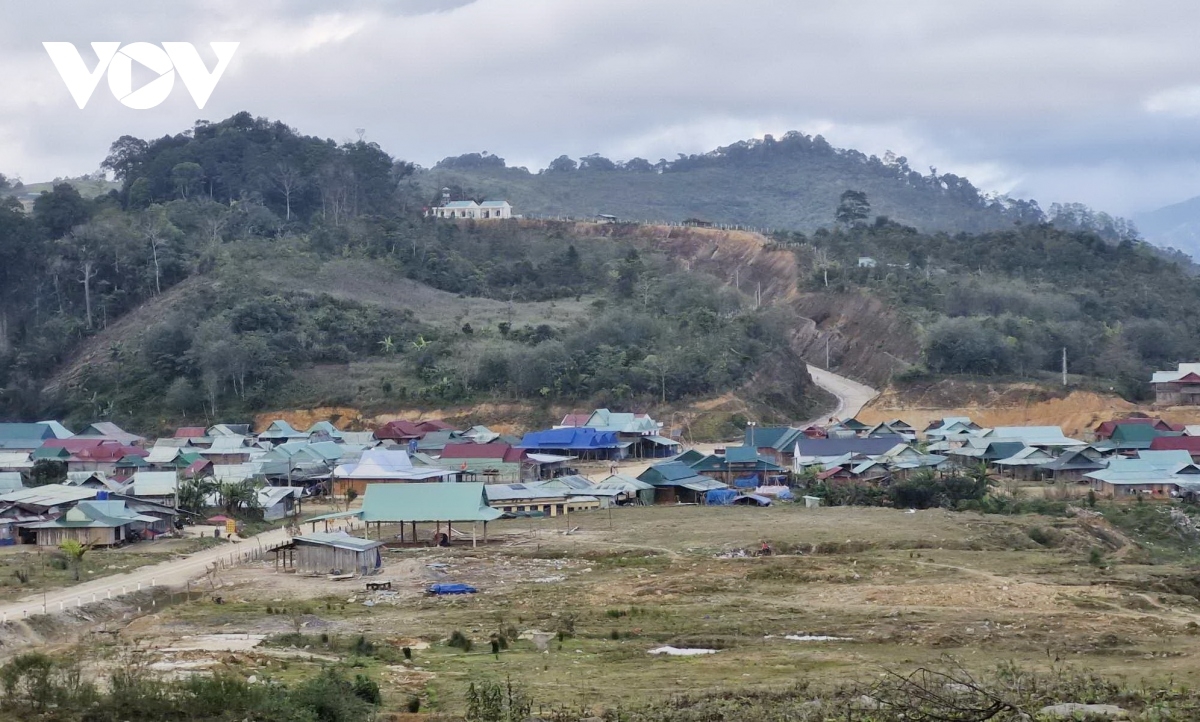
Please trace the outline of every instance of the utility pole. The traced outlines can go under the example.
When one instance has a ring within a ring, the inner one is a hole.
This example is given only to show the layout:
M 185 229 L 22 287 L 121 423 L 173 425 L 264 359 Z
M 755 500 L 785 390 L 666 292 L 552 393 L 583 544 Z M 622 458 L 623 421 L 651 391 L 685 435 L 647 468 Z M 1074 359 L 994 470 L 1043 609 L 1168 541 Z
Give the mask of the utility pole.
M 1062 383 L 1064 387 L 1067 386 L 1067 350 L 1065 346 L 1062 350 Z

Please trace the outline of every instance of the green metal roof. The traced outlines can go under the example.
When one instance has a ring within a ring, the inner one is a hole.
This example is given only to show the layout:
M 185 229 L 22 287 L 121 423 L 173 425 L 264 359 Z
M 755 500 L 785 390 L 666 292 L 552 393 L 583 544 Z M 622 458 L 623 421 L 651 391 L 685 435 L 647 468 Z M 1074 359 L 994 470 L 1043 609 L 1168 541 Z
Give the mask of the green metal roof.
M 1163 434 L 1151 425 L 1143 424 L 1118 424 L 1115 428 L 1111 437 L 1111 440 L 1119 444 L 1123 442 L 1149 442 Z
M 728 463 L 753 463 L 759 460 L 757 448 L 744 446 L 732 446 L 725 449 L 725 458 Z
M 412 521 L 419 522 L 452 521 L 489 521 L 500 517 L 502 512 L 487 507 L 484 494 L 484 484 L 480 483 L 401 483 L 368 484 L 362 507 L 363 521 L 390 522 Z

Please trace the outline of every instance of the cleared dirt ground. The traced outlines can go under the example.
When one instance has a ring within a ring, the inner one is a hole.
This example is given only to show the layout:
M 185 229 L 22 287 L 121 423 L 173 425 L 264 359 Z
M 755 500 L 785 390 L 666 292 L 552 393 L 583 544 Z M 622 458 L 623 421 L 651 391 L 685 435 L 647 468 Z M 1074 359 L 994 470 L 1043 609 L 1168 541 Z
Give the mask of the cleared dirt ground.
M 519 680 L 543 703 L 595 708 L 686 691 L 777 685 L 804 677 L 832 681 L 910 667 L 949 654 L 976 668 L 1011 659 L 1038 667 L 1064 661 L 1134 681 L 1189 677 L 1200 670 L 1196 649 L 1200 602 L 1185 594 L 1196 574 L 1185 567 L 1114 562 L 1103 568 L 1088 564 L 1088 551 L 1103 542 L 1076 519 L 1001 517 L 949 512 L 783 506 L 775 508 L 650 507 L 572 514 L 569 535 L 565 518 L 491 524 L 489 547 L 389 550 L 381 578 L 393 581 L 393 592 L 365 592 L 362 580 L 340 581 L 276 573 L 271 565 L 222 572 L 216 581 L 223 604 L 195 600 L 138 620 L 120 632 L 119 643 L 178 650 L 152 653 L 159 670 L 227 668 L 246 675 L 286 679 L 337 659 L 379 679 L 390 706 L 398 708 L 414 693 L 439 710 L 459 710 L 468 681 L 482 677 Z M 268 635 L 263 645 L 208 649 L 194 641 L 213 634 Z M 479 588 L 478 595 L 425 597 L 424 588 L 433 581 L 465 582 Z M 390 653 L 354 656 L 334 650 L 337 640 L 352 640 L 362 634 Z M 719 650 L 697 657 L 651 656 L 649 650 L 665 645 Z M 1041 547 L 1027 533 L 1031 526 L 1056 529 L 1056 548 Z M 475 642 L 470 653 L 448 647 L 444 642 L 457 629 Z M 531 632 L 564 633 L 539 651 Z M 488 637 L 504 635 L 509 648 L 492 656 Z M 748 556 L 765 541 L 776 551 L 770 558 Z M 788 635 L 840 638 L 821 642 L 786 639 Z M 306 634 L 282 645 L 270 635 Z M 400 658 L 401 646 L 414 649 L 411 663 Z

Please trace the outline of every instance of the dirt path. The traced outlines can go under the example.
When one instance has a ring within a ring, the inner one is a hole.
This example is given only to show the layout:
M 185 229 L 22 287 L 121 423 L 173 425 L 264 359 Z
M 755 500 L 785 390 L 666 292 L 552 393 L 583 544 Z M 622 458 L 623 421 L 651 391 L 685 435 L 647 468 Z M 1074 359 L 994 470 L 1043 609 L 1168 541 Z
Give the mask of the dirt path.
M 0 605 L 0 620 L 19 619 L 36 614 L 51 613 L 154 586 L 165 587 L 180 586 L 203 575 L 215 564 L 233 566 L 261 558 L 268 551 L 291 540 L 285 528 L 280 528 L 240 540 L 236 543 L 208 549 L 183 557 L 140 568 L 131 572 L 104 577 L 69 587 L 29 596 L 16 601 Z M 331 529 L 352 527 L 346 522 L 338 523 L 330 522 Z
M 823 422 L 832 416 L 841 419 L 853 418 L 872 400 L 880 393 L 875 389 L 810 364 L 807 368 L 810 375 L 818 386 L 832 394 L 838 399 L 838 405 L 834 411 L 808 422 L 804 425 Z

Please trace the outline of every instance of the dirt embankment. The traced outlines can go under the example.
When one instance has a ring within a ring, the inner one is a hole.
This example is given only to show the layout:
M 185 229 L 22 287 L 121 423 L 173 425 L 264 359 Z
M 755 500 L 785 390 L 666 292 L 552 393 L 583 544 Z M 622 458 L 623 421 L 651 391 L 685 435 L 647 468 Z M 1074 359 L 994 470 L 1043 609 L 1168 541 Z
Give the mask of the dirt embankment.
M 1073 391 L 1029 383 L 991 383 L 954 380 L 943 380 L 927 384 L 888 388 L 857 416 L 866 424 L 900 418 L 920 429 L 933 420 L 949 416 L 967 416 L 983 427 L 1027 425 L 1061 426 L 1067 435 L 1076 438 L 1084 438 L 1102 422 L 1123 417 L 1136 412 L 1163 418 L 1174 423 L 1189 424 L 1200 423 L 1200 408 L 1178 408 L 1162 409 L 1131 403 L 1115 395 L 1079 390 Z
M 827 348 L 832 371 L 878 387 L 886 386 L 894 374 L 904 370 L 919 358 L 920 346 L 915 330 L 908 321 L 889 309 L 878 299 L 858 293 L 804 293 L 792 303 L 798 313 L 812 321 L 797 330 L 797 340 L 793 345 L 807 362 L 825 368 Z

